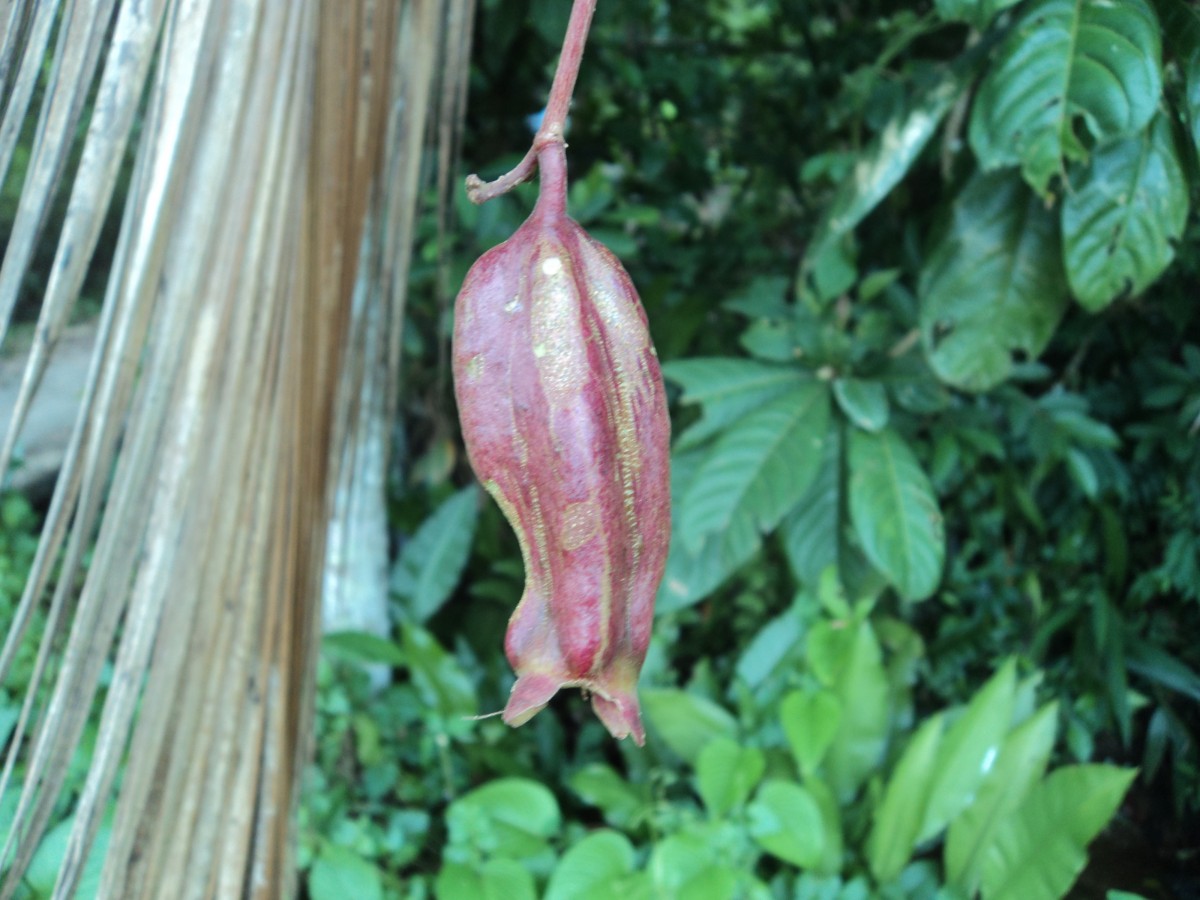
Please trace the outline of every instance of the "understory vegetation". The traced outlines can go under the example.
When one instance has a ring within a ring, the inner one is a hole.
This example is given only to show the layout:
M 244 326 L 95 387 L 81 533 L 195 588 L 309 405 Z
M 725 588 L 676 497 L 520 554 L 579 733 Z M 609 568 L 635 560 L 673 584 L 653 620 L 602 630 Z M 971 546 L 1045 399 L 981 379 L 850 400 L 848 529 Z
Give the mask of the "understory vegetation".
M 514 731 L 498 719 L 513 679 L 501 642 L 524 581 L 517 540 L 466 467 L 448 373 L 452 299 L 472 261 L 513 232 L 532 208 L 532 186 L 474 208 L 459 187 L 427 192 L 408 308 L 398 459 L 390 488 L 392 635 L 328 634 L 318 678 L 318 736 L 298 831 L 310 898 L 757 898 L 1188 897 L 1200 890 L 1200 229 L 1200 13 L 1184 0 L 936 0 L 919 4 L 782 0 L 600 1 L 571 112 L 569 213 L 620 257 L 644 301 L 672 403 L 673 541 L 641 689 L 647 747 L 612 741 L 575 691 Z M 570 6 L 562 0 L 480 0 L 461 171 L 494 178 L 521 157 L 548 86 Z M 19 496 L 0 504 L 0 621 L 10 611 L 35 544 L 36 516 Z M 0 743 L 19 712 L 17 689 L 0 695 Z M 376 687 L 363 663 L 384 664 L 390 682 Z

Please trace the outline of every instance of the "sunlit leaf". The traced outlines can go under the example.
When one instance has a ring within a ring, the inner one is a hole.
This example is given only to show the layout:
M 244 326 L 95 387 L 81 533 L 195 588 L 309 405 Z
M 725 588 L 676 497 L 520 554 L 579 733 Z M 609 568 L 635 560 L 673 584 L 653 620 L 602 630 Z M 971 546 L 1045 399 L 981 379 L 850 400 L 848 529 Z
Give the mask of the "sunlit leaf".
M 957 197 L 948 230 L 926 261 L 919 280 L 921 338 L 936 376 L 959 388 L 974 391 L 988 390 L 1009 376 L 1016 358 L 1035 358 L 1043 351 L 1065 310 L 1068 298 L 1057 224 L 1042 202 L 1013 174 L 1005 172 L 974 177 Z
M 393 569 L 391 580 L 391 589 L 407 600 L 405 607 L 416 622 L 424 622 L 437 611 L 449 596 L 459 579 L 468 557 L 478 516 L 478 490 L 472 485 L 457 492 L 439 506 L 421 525 L 404 547 Z
M 1080 121 L 1098 144 L 1138 133 L 1154 114 L 1161 92 L 1161 29 L 1153 9 L 1145 0 L 1123 0 L 1119 4 L 1100 0 L 1039 0 L 1026 6 L 975 96 L 969 130 L 970 143 L 985 170 L 1019 164 L 1026 180 L 1038 193 L 1044 193 L 1051 178 L 1064 172 L 1064 160 L 1083 160 L 1087 154 L 1084 136 L 1077 132 Z
M 1181 237 L 1188 212 L 1188 188 L 1168 119 L 1160 114 L 1145 133 L 1109 144 L 1094 151 L 1088 166 L 1066 195 L 1062 212 L 1065 269 L 1073 292 L 1084 307 L 1096 311 L 1123 294 L 1140 295 L 1167 267 L 1174 258 L 1174 244 Z
M 780 780 L 769 780 L 763 784 L 748 811 L 749 834 L 768 852 L 782 860 L 801 867 L 813 866 L 820 859 L 824 845 L 823 826 L 820 809 L 810 793 L 798 784 Z
M 1079 765 L 1058 769 L 1034 786 L 1017 809 L 997 825 L 992 842 L 984 854 L 981 865 L 981 890 L 984 900 L 1055 900 L 1065 894 L 1086 863 L 1086 846 L 1110 820 L 1137 772 L 1106 765 Z
M 872 873 L 880 884 L 892 883 L 911 858 L 927 808 L 931 785 L 937 774 L 937 762 L 943 734 L 943 717 L 938 714 L 925 720 L 910 739 L 884 789 L 883 797 L 875 811 L 867 846 L 868 859 Z
M 681 502 L 678 539 L 695 552 L 709 535 L 752 528 L 762 531 L 771 531 L 804 494 L 818 470 L 829 421 L 829 394 L 823 384 L 810 383 L 795 387 L 750 413 L 719 438 L 696 472 Z
M 928 597 L 940 582 L 945 549 L 942 516 L 928 479 L 905 442 L 896 432 L 888 430 L 876 435 L 855 430 L 850 433 L 848 445 L 848 489 L 851 520 L 868 559 L 906 599 L 919 600 Z

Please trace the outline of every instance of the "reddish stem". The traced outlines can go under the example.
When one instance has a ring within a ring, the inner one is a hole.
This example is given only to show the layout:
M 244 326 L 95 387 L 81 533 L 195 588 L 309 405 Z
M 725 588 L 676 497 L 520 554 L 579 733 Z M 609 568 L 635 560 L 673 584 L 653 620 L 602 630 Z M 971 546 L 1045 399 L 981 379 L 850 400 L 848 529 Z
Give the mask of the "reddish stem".
M 491 182 L 483 182 L 476 174 L 469 175 L 466 184 L 469 199 L 478 204 L 506 193 L 514 187 L 530 179 L 539 164 L 539 157 L 554 144 L 565 147 L 564 133 L 567 115 L 597 0 L 574 0 L 566 34 L 542 123 L 533 140 L 531 148 L 516 167 Z M 554 178 L 555 188 L 563 191 L 563 207 L 565 207 L 565 171 L 562 179 Z M 554 158 L 562 158 L 565 170 L 565 158 L 560 149 Z M 543 166 L 550 160 L 547 156 L 540 161 Z

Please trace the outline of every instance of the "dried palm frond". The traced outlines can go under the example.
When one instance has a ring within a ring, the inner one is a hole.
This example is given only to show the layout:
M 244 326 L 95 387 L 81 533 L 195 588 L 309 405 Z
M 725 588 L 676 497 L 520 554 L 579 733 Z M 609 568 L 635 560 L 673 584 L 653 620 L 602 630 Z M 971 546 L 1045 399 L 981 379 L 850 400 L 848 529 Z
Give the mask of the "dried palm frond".
M 0 443 L 0 470 L 7 466 L 46 361 L 76 302 L 128 149 L 133 151 L 133 170 L 80 412 L 53 495 L 32 572 L 0 654 L 0 684 L 9 672 L 38 609 L 45 621 L 31 683 L 0 774 L 0 789 L 21 792 L 13 822 L 1 822 L 0 898 L 11 897 L 61 803 L 66 776 L 90 716 L 101 715 L 54 897 L 72 897 L 101 820 L 113 815 L 99 895 L 107 898 L 277 896 L 293 889 L 289 837 L 299 775 L 309 750 L 313 675 L 329 522 L 347 514 L 335 488 L 363 481 L 375 492 L 387 450 L 361 452 L 392 411 L 408 252 L 421 149 L 435 89 L 459 92 L 465 61 L 438 48 L 465 46 L 469 1 L 440 4 L 400 0 L 103 0 L 30 3 L 10 0 L 0 11 L 0 168 L 7 170 L 48 51 L 53 54 L 16 220 L 0 272 L 0 334 L 5 332 L 81 122 L 86 134 L 16 409 Z

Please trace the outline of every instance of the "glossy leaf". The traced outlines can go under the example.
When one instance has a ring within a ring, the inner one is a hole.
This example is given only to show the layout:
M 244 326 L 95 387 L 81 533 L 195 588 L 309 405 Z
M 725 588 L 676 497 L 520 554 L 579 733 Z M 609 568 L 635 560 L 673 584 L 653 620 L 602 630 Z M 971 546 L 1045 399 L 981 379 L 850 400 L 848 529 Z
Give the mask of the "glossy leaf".
M 308 893 L 312 900 L 340 900 L 347 897 L 361 898 L 365 900 L 383 900 L 383 880 L 379 868 L 350 849 L 334 844 L 327 844 L 322 849 L 314 862 L 308 877 Z
M 837 566 L 842 523 L 840 500 L 842 493 L 841 467 L 843 442 L 840 428 L 830 428 L 817 474 L 806 493 L 781 523 L 780 531 L 784 552 L 795 576 L 803 585 L 814 586 L 822 573 L 828 566 Z
M 1106 765 L 1078 765 L 1055 770 L 1033 788 L 1015 811 L 997 826 L 992 842 L 984 854 L 981 865 L 981 892 L 985 900 L 1055 900 L 1065 894 L 1086 862 L 1086 847 L 1113 815 L 1137 772 Z
M 530 779 L 512 777 L 493 780 L 459 797 L 447 809 L 446 820 L 452 844 L 472 846 L 478 851 L 485 850 L 496 858 L 505 857 L 515 860 L 530 859 L 546 852 L 548 840 L 561 828 L 561 817 L 555 797 L 544 785 Z
M 635 851 L 628 839 L 621 833 L 606 829 L 591 832 L 567 851 L 554 869 L 543 900 L 630 900 L 637 896 L 648 896 L 648 885 L 642 885 L 640 893 L 636 886 L 629 883 L 635 867 Z M 634 876 L 635 882 L 641 876 Z
M 1161 94 L 1161 29 L 1153 8 L 1144 0 L 1041 0 L 1028 5 L 1000 48 L 998 56 L 976 93 L 969 129 L 969 141 L 984 170 L 1019 164 L 1026 181 L 1038 192 L 1044 194 L 1053 175 L 1064 173 L 1063 159 L 1081 161 L 1088 155 L 1084 136 L 1077 132 L 1080 121 L 1097 145 L 1138 133 L 1151 119 Z
M 757 786 L 766 768 L 765 758 L 761 750 L 751 747 L 743 747 L 727 737 L 718 737 L 702 749 L 696 763 L 697 789 L 711 817 L 721 817 L 743 804 Z
M 687 428 L 675 440 L 676 451 L 692 448 L 707 440 L 771 399 L 802 384 L 806 376 L 794 367 L 774 365 L 750 360 L 721 357 L 674 360 L 662 366 L 664 378 L 681 386 L 683 390 L 682 402 L 684 406 L 700 406 L 702 414 L 700 420 Z
M 465 727 L 467 717 L 474 716 L 478 711 L 474 685 L 455 657 L 444 649 L 428 631 L 415 626 L 403 628 L 401 644 L 412 681 L 420 698 L 430 711 L 440 713 L 446 726 Z
M 939 713 L 925 720 L 909 741 L 887 783 L 882 799 L 874 813 L 872 827 L 867 844 L 867 853 L 871 871 L 880 884 L 891 883 L 906 866 L 916 845 L 929 798 L 931 785 L 937 777 L 937 763 L 943 735 L 943 718 Z
M 1049 703 L 1015 729 L 1005 740 L 995 764 L 987 775 L 974 800 L 950 825 L 946 836 L 944 856 L 947 882 L 972 894 L 978 887 L 980 862 L 999 822 L 1016 807 L 1045 771 L 1054 742 L 1057 720 L 1057 704 Z
M 934 768 L 935 774 L 930 784 L 924 819 L 916 840 L 921 843 L 941 832 L 952 819 L 971 804 L 979 787 L 994 765 L 1012 720 L 1016 683 L 1014 662 L 1010 661 L 1004 664 L 974 696 L 947 730 L 941 742 Z
M 998 13 L 1016 4 L 1020 0 L 935 0 L 934 6 L 939 16 L 948 21 L 960 21 L 968 23 L 978 30 L 983 30 Z
M 788 694 L 781 703 L 780 714 L 781 724 L 802 774 L 806 777 L 813 775 L 835 738 L 841 720 L 842 708 L 837 696 L 829 691 L 815 691 L 797 690 Z
M 647 865 L 655 888 L 655 897 L 686 897 L 698 900 L 721 900 L 735 895 L 736 873 L 717 862 L 720 850 L 714 844 L 715 834 L 709 830 L 692 828 L 670 835 L 656 844 Z
M 437 900 L 458 900 L 469 897 L 473 900 L 536 900 L 537 894 L 533 877 L 527 869 L 515 860 L 504 858 L 488 860 L 478 867 L 455 862 L 447 862 L 437 876 L 434 888 Z M 347 898 L 357 895 L 351 894 L 336 895 Z
M 439 506 L 429 518 L 424 521 L 402 550 L 391 575 L 391 590 L 406 599 L 405 610 L 418 622 L 423 622 L 436 613 L 453 591 L 467 562 L 478 516 L 478 490 L 472 485 L 457 492 Z
M 845 802 L 853 796 L 867 776 L 877 769 L 884 756 L 889 728 L 889 686 L 878 641 L 869 623 L 862 623 L 838 629 L 847 634 L 841 661 L 834 678 L 833 690 L 839 701 L 841 713 L 836 734 L 825 757 L 823 769 L 827 781 L 840 801 Z
M 1191 136 L 1197 153 L 1200 154 L 1200 46 L 1191 55 L 1187 65 L 1186 84 L 1186 104 Z
M 913 104 L 889 120 L 869 147 L 858 155 L 856 163 L 841 182 L 809 245 L 809 260 L 815 260 L 824 250 L 847 234 L 891 192 L 909 170 L 936 130 L 958 93 L 958 84 L 954 79 L 946 78 L 920 96 Z
M 1125 293 L 1140 295 L 1167 267 L 1174 258 L 1174 243 L 1181 237 L 1188 211 L 1186 178 L 1176 153 L 1169 120 L 1160 114 L 1145 133 L 1097 148 L 1081 178 L 1075 180 L 1065 199 L 1062 214 L 1065 265 L 1071 289 L 1082 305 L 1090 310 L 1098 310 Z
M 875 435 L 855 430 L 848 435 L 848 490 L 851 521 L 867 558 L 907 600 L 921 600 L 932 594 L 940 581 L 944 555 L 944 537 L 941 513 L 927 477 L 899 433 L 888 430 Z
M 973 177 L 957 198 L 948 230 L 924 264 L 919 281 L 921 336 L 930 364 L 940 379 L 961 389 L 983 392 L 1009 377 L 1016 355 L 1035 358 L 1043 351 L 1066 308 L 1067 292 L 1057 224 L 1044 205 L 1012 172 Z
M 740 654 L 735 671 L 740 680 L 753 690 L 771 682 L 780 682 L 785 675 L 781 670 L 803 649 L 802 638 L 805 628 L 804 620 L 799 610 L 794 606 L 786 612 L 768 622 L 759 630 Z
M 829 422 L 828 392 L 824 385 L 813 382 L 792 388 L 748 415 L 720 437 L 698 469 L 681 503 L 678 539 L 694 551 L 701 547 L 707 535 L 752 529 L 771 531 L 805 493 L 817 472 Z
M 824 843 L 821 813 L 815 800 L 810 793 L 798 784 L 781 780 L 769 780 L 763 784 L 748 811 L 749 831 L 758 844 L 769 853 L 784 861 L 803 868 L 816 864 L 821 857 Z
M 881 382 L 854 378 L 846 378 L 833 381 L 833 393 L 841 410 L 856 427 L 872 433 L 880 431 L 887 423 L 889 411 L 886 389 Z
M 606 822 L 618 828 L 628 828 L 647 806 L 648 801 L 641 791 L 608 765 L 599 762 L 586 765 L 569 777 L 568 784 L 584 803 L 600 808 Z
M 737 722 L 726 710 L 709 700 L 690 692 L 673 688 L 659 688 L 641 690 L 642 709 L 648 724 L 663 743 L 687 762 L 694 765 L 700 753 L 709 742 L 721 736 L 732 737 L 736 735 Z

